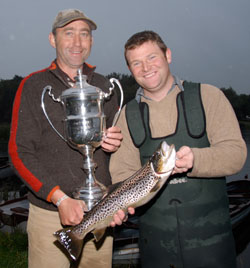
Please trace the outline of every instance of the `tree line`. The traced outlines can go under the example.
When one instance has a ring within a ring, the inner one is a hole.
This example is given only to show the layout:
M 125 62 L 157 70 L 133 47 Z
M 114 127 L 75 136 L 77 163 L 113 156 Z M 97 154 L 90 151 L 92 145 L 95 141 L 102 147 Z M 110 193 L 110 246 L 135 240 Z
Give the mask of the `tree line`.
M 10 123 L 11 119 L 13 101 L 17 90 L 20 83 L 23 77 L 16 75 L 11 79 L 1 79 L 0 82 L 0 124 L 5 123 Z M 250 95 L 242 94 L 238 95 L 234 90 L 235 89 L 231 88 L 220 88 L 224 93 L 230 102 L 234 109 L 238 120 L 245 120 L 246 116 L 250 116 Z M 119 80 L 122 86 L 124 93 L 124 104 L 133 98 L 134 98 L 138 85 L 132 76 L 127 74 L 122 74 L 113 72 L 113 73 L 107 75 L 107 79 L 113 77 Z

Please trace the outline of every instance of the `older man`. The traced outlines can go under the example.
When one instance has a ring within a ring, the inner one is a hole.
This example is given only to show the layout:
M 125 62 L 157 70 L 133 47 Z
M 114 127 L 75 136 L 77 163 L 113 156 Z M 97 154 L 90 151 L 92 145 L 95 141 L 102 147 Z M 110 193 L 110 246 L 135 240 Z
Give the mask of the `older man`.
M 62 91 L 73 86 L 79 67 L 87 77 L 87 83 L 96 86 L 107 92 L 110 86 L 109 81 L 101 75 L 95 72 L 95 67 L 85 63 L 90 54 L 93 41 L 92 31 L 97 28 L 96 24 L 82 12 L 74 9 L 60 11 L 55 19 L 49 38 L 51 46 L 55 48 L 57 57 L 48 68 L 32 73 L 21 82 L 15 98 L 9 146 L 9 155 L 14 168 L 17 173 L 30 190 L 28 196 L 30 203 L 28 223 L 29 253 L 29 268 L 70 267 L 69 258 L 55 242 L 54 232 L 66 225 L 75 225 L 80 223 L 84 216 L 84 202 L 73 198 L 72 194 L 82 183 L 86 175 L 82 170 L 83 162 L 83 157 L 78 151 L 73 149 L 54 132 L 43 113 L 41 106 L 41 97 L 44 87 L 51 84 L 55 98 L 61 95 Z M 108 168 L 110 153 L 116 151 L 120 144 L 122 137 L 119 127 L 111 127 L 113 118 L 118 108 L 116 98 L 112 97 L 109 101 L 104 104 L 104 110 L 107 120 L 107 135 L 100 148 L 95 151 L 94 156 L 98 166 L 96 174 L 104 185 L 109 185 L 111 180 Z M 111 267 L 112 259 L 112 237 L 107 233 L 103 240 L 96 244 L 90 238 L 84 246 L 83 253 L 79 261 L 79 267 L 94 268 Z M 64 116 L 63 107 L 55 102 L 47 95 L 44 99 L 47 112 L 56 129 L 63 133 L 63 124 L 62 120 Z

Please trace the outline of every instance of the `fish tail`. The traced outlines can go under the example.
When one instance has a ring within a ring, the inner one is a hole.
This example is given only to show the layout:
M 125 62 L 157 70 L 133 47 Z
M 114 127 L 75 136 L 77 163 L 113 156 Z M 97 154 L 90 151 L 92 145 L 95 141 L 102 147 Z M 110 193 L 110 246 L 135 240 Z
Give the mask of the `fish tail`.
M 81 253 L 83 245 L 83 239 L 77 236 L 72 232 L 72 228 L 65 228 L 55 232 L 54 235 L 57 239 L 64 247 L 68 252 L 72 259 L 77 260 Z

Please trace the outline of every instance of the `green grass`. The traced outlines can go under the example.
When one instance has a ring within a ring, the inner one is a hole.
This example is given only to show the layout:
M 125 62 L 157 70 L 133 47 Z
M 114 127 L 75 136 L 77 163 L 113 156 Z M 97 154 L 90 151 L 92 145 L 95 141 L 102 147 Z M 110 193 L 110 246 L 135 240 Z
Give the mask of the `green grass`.
M 11 233 L 3 232 L 0 231 L 0 267 L 7 268 L 27 268 L 28 266 L 28 254 L 27 250 L 28 246 L 27 234 L 19 230 L 15 230 L 15 231 Z

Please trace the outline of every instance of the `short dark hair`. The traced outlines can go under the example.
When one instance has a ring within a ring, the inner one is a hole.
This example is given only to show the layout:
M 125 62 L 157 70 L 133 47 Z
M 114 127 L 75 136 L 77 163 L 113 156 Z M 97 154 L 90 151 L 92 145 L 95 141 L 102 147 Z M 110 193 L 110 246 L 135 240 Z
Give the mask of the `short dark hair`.
M 165 56 L 165 54 L 167 50 L 167 46 L 166 45 L 163 41 L 159 34 L 155 33 L 154 31 L 150 31 L 146 30 L 146 31 L 139 32 L 131 36 L 127 41 L 125 45 L 125 49 L 124 53 L 127 64 L 128 65 L 129 65 L 126 57 L 126 54 L 128 50 L 131 50 L 139 46 L 140 46 L 146 42 L 151 41 L 156 43 L 163 52 Z

